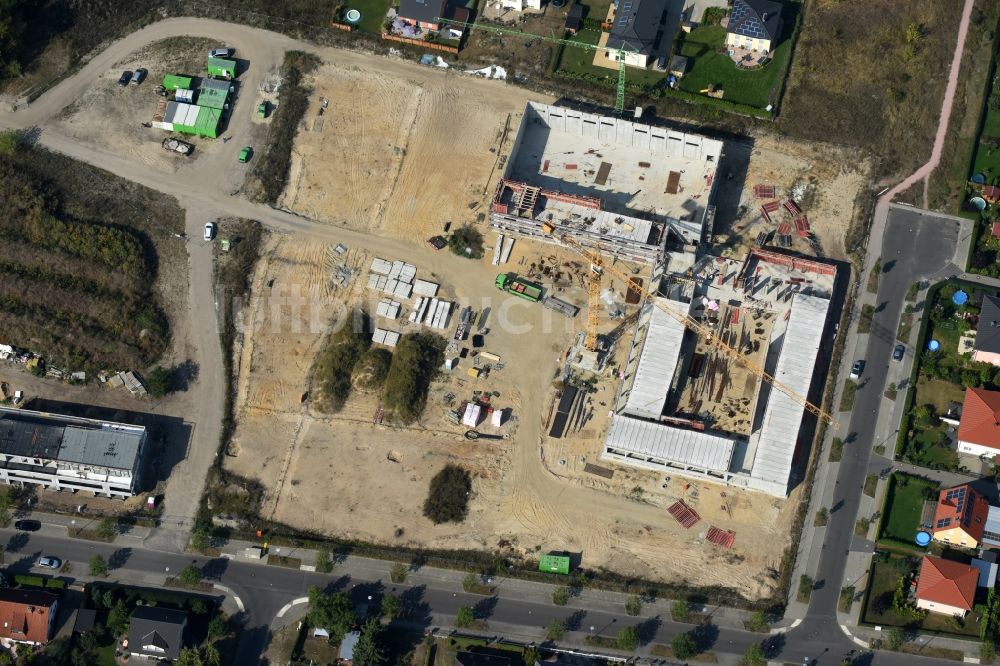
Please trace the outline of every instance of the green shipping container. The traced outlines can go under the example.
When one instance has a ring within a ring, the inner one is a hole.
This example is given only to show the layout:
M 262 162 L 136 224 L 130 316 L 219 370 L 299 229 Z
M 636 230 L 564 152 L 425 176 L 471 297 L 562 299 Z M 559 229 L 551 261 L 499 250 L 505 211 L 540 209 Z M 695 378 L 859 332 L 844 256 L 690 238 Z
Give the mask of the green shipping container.
M 539 566 L 539 571 L 550 573 L 569 574 L 570 568 L 570 559 L 568 556 L 550 555 L 544 555 L 540 557 Z
M 209 58 L 207 62 L 207 68 L 210 75 L 217 76 L 222 76 L 228 78 L 232 78 L 236 76 L 236 61 L 219 58 Z
M 179 89 L 191 89 L 193 81 L 191 77 L 188 77 L 179 75 L 167 74 L 163 80 L 163 85 L 166 90 L 171 91 Z

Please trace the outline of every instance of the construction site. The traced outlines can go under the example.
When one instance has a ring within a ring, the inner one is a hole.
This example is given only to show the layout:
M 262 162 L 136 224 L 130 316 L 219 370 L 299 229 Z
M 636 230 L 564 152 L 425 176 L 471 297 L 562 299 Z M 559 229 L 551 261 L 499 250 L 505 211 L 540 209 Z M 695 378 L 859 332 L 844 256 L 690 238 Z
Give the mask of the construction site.
M 829 304 L 838 274 L 834 265 L 756 249 L 740 261 L 706 255 L 680 279 L 668 277 L 666 289 L 644 307 L 621 376 L 622 380 L 601 457 L 618 463 L 680 474 L 785 497 L 796 483 L 797 463 L 808 450 L 808 438 L 799 438 L 815 375 L 825 348 Z
M 692 257 L 695 248 L 711 237 L 715 209 L 711 202 L 716 184 L 716 172 L 723 153 L 723 143 L 715 139 L 528 101 L 503 175 L 492 194 L 490 223 L 497 231 L 550 242 L 557 241 L 542 225 L 557 224 L 562 232 L 590 249 L 612 249 L 616 258 L 648 264 L 660 264 L 668 248 L 688 251 L 685 256 Z M 682 266 L 671 266 L 671 270 L 682 270 Z

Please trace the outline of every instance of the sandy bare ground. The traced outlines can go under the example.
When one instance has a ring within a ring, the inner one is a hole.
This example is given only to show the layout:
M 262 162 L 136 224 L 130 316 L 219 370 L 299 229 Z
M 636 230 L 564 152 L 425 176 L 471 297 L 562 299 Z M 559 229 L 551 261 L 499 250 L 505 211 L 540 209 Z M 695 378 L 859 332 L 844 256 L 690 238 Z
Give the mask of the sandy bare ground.
M 772 223 L 768 224 L 761 215 L 760 208 L 765 201 L 753 198 L 753 185 L 775 185 L 775 198 L 782 202 L 794 193 L 815 237 L 815 243 L 799 237 L 793 232 L 793 249 L 807 254 L 845 260 L 848 250 L 843 245 L 845 235 L 851 224 L 857 222 L 859 195 L 869 183 L 872 164 L 855 150 L 830 145 L 806 143 L 767 135 L 755 137 L 742 190 L 730 180 L 720 183 L 720 199 L 728 204 L 720 205 L 720 225 L 717 231 L 730 236 L 728 245 L 737 255 L 754 242 L 759 233 L 776 229 L 779 222 L 792 220 L 781 210 L 772 214 Z M 727 151 L 741 152 L 747 149 L 739 145 L 728 145 Z M 742 174 L 736 173 L 735 183 L 739 183 Z M 732 205 L 734 195 L 739 197 L 737 205 Z
M 321 414 L 300 399 L 311 389 L 310 364 L 329 328 L 325 324 L 293 331 L 287 302 L 272 295 L 283 284 L 286 292 L 316 295 L 318 312 L 336 318 L 343 304 L 371 306 L 363 272 L 348 289 L 328 288 L 329 254 L 326 247 L 283 236 L 272 237 L 255 275 L 244 321 L 255 328 L 239 359 L 238 425 L 227 469 L 260 479 L 266 489 L 264 515 L 300 528 L 383 543 L 434 548 L 504 549 L 526 555 L 549 549 L 582 552 L 584 564 L 663 580 L 732 586 L 747 596 L 768 595 L 774 584 L 767 571 L 778 566 L 794 504 L 750 494 L 723 497 L 724 488 L 675 480 L 664 486 L 660 475 L 619 469 L 610 481 L 582 472 L 586 459 L 596 461 L 607 420 L 602 401 L 612 394 L 614 379 L 606 376 L 594 398 L 595 417 L 569 440 L 546 441 L 542 427 L 554 396 L 553 382 L 559 362 L 584 320 L 580 316 L 571 324 L 536 305 L 498 296 L 492 284 L 494 267 L 440 253 L 433 269 L 444 293 L 463 304 L 493 307 L 485 348 L 500 356 L 505 367 L 484 380 L 466 376 L 467 361 L 432 385 L 425 416 L 407 430 L 372 423 L 379 396 L 355 394 L 338 415 Z M 449 460 L 472 471 L 474 494 L 466 522 L 435 526 L 420 513 L 430 478 Z M 514 420 L 500 430 L 512 434 L 509 440 L 470 443 L 461 436 L 465 428 L 445 421 L 446 394 L 455 393 L 452 409 L 477 390 L 500 392 L 494 404 L 513 409 Z M 693 530 L 683 530 L 663 509 L 676 497 L 683 497 L 705 517 Z M 518 243 L 507 269 L 527 272 L 528 266 L 552 255 L 552 247 Z M 701 539 L 709 524 L 738 532 L 735 548 L 721 552 Z M 350 250 L 343 262 L 367 268 L 371 256 Z M 560 294 L 582 305 L 582 290 L 573 286 Z M 418 277 L 429 277 L 431 267 L 418 265 Z M 603 331 L 618 324 L 604 318 Z
M 398 238 L 425 237 L 439 232 L 447 221 L 456 225 L 474 221 L 484 210 L 485 193 L 500 171 L 497 167 L 504 130 L 510 116 L 511 141 L 529 92 L 512 87 L 483 89 L 475 80 L 430 69 L 406 78 L 369 69 L 324 65 L 308 81 L 315 92 L 295 143 L 290 181 L 282 202 L 289 208 L 313 218 Z M 328 107 L 322 110 L 320 97 L 328 99 Z

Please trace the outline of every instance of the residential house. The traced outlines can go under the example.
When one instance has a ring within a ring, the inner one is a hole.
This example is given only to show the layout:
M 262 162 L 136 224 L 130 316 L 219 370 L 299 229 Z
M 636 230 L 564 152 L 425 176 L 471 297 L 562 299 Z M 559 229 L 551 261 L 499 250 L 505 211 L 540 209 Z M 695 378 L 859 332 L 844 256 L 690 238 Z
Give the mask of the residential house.
M 399 20 L 410 25 L 424 29 L 435 31 L 441 28 L 440 18 L 444 18 L 448 0 L 401 0 L 397 13 Z
M 926 555 L 921 564 L 916 592 L 917 607 L 936 613 L 964 617 L 973 607 L 980 571 L 975 567 Z
M 940 490 L 932 528 L 933 538 L 938 541 L 968 548 L 976 548 L 982 540 L 990 508 L 988 500 L 968 484 L 964 484 Z
M 1000 453 L 1000 392 L 977 388 L 967 388 L 965 394 L 957 435 L 958 443 L 957 452 L 982 457 L 993 457 Z
M 610 19 L 611 28 L 605 43 L 607 50 L 605 54 L 609 60 L 616 61 L 620 58 L 618 49 L 624 49 L 623 57 L 627 66 L 646 68 L 651 60 L 655 60 L 664 38 L 663 25 L 667 16 L 668 0 L 616 0 L 613 14 Z M 673 35 L 667 35 L 666 39 L 672 39 Z
M 466 24 L 470 23 L 471 15 L 469 9 L 465 7 L 456 7 L 451 10 L 447 18 L 459 24 Z M 466 29 L 464 25 L 447 24 L 447 28 L 448 36 L 457 39 L 461 39 Z
M 181 611 L 156 607 L 140 606 L 134 610 L 131 619 L 126 646 L 132 657 L 160 660 L 176 660 L 184 645 L 184 636 L 187 625 L 187 614 Z
M 0 590 L 0 638 L 15 642 L 40 645 L 47 643 L 52 635 L 58 610 L 59 596 L 48 592 L 6 588 Z
M 740 48 L 769 54 L 777 45 L 782 27 L 781 15 L 782 5 L 772 0 L 734 0 L 733 7 L 728 18 L 726 45 L 731 48 Z
M 360 632 L 355 630 L 345 634 L 339 646 L 338 653 L 338 662 L 347 666 L 353 665 L 354 651 L 360 639 Z
M 972 358 L 978 362 L 985 362 L 1000 366 L 1000 299 L 986 294 L 983 298 Z
M 454 666 L 511 666 L 512 659 L 493 653 L 465 651 L 459 651 L 455 657 Z

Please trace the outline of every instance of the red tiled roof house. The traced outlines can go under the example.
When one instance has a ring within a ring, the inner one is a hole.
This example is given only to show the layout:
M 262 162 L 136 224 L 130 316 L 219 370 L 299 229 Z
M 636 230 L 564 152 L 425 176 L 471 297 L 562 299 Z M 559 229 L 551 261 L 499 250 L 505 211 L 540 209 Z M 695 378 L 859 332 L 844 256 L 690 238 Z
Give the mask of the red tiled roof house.
M 58 608 L 58 596 L 47 592 L 12 589 L 0 589 L 0 638 L 22 643 L 45 644 L 52 635 Z
M 982 188 L 981 194 L 984 200 L 991 204 L 995 204 L 1000 202 L 1000 187 L 992 185 L 984 185 Z
M 993 457 L 1000 453 L 1000 392 L 977 388 L 967 388 L 965 394 L 957 436 L 958 442 L 958 452 L 983 457 Z
M 932 612 L 962 617 L 973 608 L 979 573 L 975 567 L 926 555 L 921 564 L 916 593 L 917 607 Z
M 989 503 L 986 498 L 966 483 L 952 488 L 943 489 L 940 491 L 931 532 L 935 540 L 968 548 L 976 548 L 982 540 L 989 511 Z

